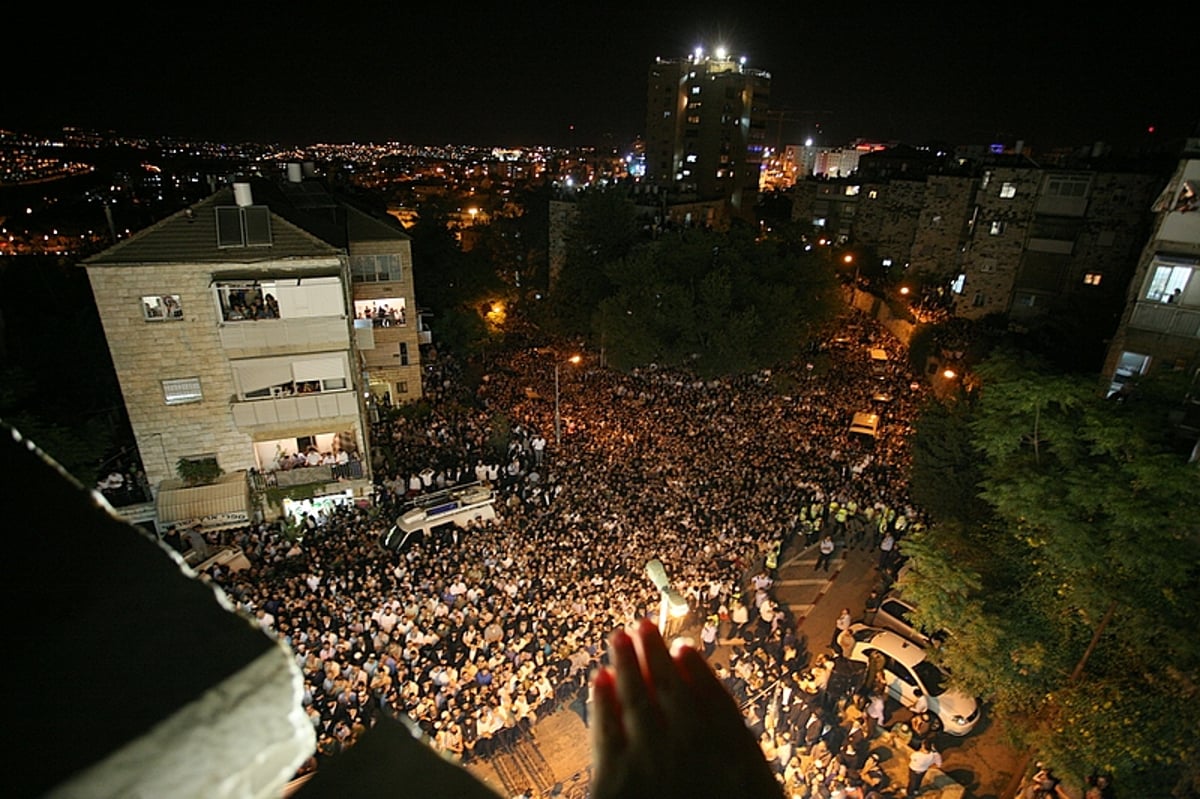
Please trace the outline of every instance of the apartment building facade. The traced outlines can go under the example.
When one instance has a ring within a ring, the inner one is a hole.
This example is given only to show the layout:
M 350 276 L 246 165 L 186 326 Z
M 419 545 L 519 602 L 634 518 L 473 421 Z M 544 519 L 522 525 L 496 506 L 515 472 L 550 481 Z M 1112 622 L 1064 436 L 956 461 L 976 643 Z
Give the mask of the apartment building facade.
M 419 363 L 371 365 L 369 354 L 400 343 L 390 328 L 406 329 L 416 351 L 413 296 L 398 289 L 411 274 L 396 240 L 390 240 L 352 209 L 333 207 L 321 191 L 301 191 L 296 178 L 290 190 L 264 180 L 239 182 L 84 261 L 145 472 L 155 492 L 158 527 L 193 525 L 214 529 L 242 524 L 260 515 L 271 518 L 294 502 L 304 506 L 359 500 L 371 494 L 370 415 L 373 388 L 405 382 L 420 394 Z M 184 478 L 205 465 L 223 474 L 196 486 Z
M 855 244 L 871 249 L 886 267 L 926 282 L 947 284 L 953 292 L 953 315 L 969 319 L 1004 313 L 1017 323 L 1050 313 L 1068 303 L 1113 302 L 1129 280 L 1148 227 L 1147 209 L 1163 182 L 1162 176 L 1151 171 L 1042 168 L 1020 156 L 942 169 L 892 170 L 890 175 L 868 170 L 852 179 L 803 181 L 792 188 L 794 221 L 811 224 L 813 234 L 833 244 Z
M 1155 215 L 1152 233 L 1147 238 L 1128 288 L 1123 314 L 1108 351 L 1104 371 L 1110 394 L 1118 392 L 1133 378 L 1163 370 L 1184 370 L 1190 377 L 1194 390 L 1200 389 L 1200 297 L 1200 138 L 1191 138 L 1187 143 L 1176 170 L 1152 206 Z
M 681 199 L 725 198 L 733 214 L 751 218 L 755 207 L 764 152 L 771 77 L 767 72 L 747 67 L 744 59 L 734 59 L 721 52 L 710 55 L 699 52 L 685 58 L 656 60 L 648 69 L 645 150 L 646 183 L 677 193 Z

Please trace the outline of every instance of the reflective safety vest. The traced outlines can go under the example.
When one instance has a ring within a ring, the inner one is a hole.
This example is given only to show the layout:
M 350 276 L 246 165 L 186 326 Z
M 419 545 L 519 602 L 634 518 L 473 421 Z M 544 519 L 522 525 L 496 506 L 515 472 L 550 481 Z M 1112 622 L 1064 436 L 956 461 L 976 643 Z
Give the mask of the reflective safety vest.
M 843 507 L 838 509 L 836 517 L 836 521 L 843 524 L 847 521 L 848 513 L 846 508 Z
M 779 555 L 778 546 L 774 546 L 766 555 L 766 567 L 770 570 L 774 570 L 777 568 Z

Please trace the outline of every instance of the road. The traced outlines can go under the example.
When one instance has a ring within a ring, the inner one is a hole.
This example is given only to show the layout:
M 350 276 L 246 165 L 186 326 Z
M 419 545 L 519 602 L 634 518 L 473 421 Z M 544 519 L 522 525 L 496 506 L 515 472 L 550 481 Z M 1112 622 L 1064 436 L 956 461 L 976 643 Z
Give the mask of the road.
M 815 572 L 815 548 L 796 547 L 783 554 L 775 587 L 779 601 L 788 605 L 798 620 L 798 630 L 806 639 L 810 654 L 825 651 L 841 608 L 849 608 L 855 621 L 862 621 L 869 593 L 880 585 L 876 553 L 860 549 L 851 551 L 839 550 L 829 572 Z M 998 726 L 988 714 L 985 705 L 983 718 L 970 735 L 962 738 L 942 734 L 938 741 L 944 760 L 943 770 L 956 782 L 964 786 L 966 799 L 1007 799 L 1003 793 L 1021 760 L 1021 753 L 1004 743 Z M 888 721 L 903 719 L 906 713 L 897 703 L 888 701 Z
M 841 608 L 849 608 L 855 620 L 861 622 L 869 593 L 878 586 L 877 553 L 860 549 L 847 552 L 839 549 L 828 572 L 815 572 L 815 549 L 796 545 L 782 553 L 775 583 L 776 598 L 790 609 L 810 655 L 825 651 Z M 577 706 L 565 708 L 536 724 L 534 739 L 492 762 L 470 764 L 468 769 L 503 796 L 512 796 L 524 783 L 538 796 L 586 797 L 590 755 L 587 730 Z M 1020 753 L 1005 745 L 985 706 L 983 720 L 965 739 L 942 734 L 938 742 L 944 758 L 943 772 L 964 788 L 964 799 L 1009 799 L 1003 793 L 1021 760 Z M 725 638 L 713 657 L 714 662 L 726 662 L 732 646 Z M 889 700 L 888 722 L 903 720 L 907 712 Z M 943 795 L 958 795 L 956 790 Z

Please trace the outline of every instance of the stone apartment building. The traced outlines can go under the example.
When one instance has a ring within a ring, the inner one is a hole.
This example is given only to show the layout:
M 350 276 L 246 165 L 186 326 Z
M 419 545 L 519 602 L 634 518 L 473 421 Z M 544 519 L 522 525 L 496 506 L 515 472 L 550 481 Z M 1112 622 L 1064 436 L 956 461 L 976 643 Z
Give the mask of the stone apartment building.
M 1200 137 L 1188 140 L 1176 170 L 1152 207 L 1155 215 L 1152 233 L 1147 237 L 1127 292 L 1123 314 L 1108 351 L 1104 371 L 1110 392 L 1118 392 L 1130 379 L 1162 370 L 1184 370 L 1190 377 L 1194 391 L 1200 378 Z
M 976 194 L 976 211 L 965 250 L 955 314 L 976 319 L 991 313 L 1006 313 L 1015 323 L 1052 312 L 1057 308 L 1077 303 L 1108 303 L 1126 288 L 1148 229 L 1148 209 L 1161 186 L 1161 177 L 1151 173 L 1005 167 L 985 171 Z
M 287 185 L 255 178 L 222 188 L 205 200 L 142 231 L 84 262 L 145 471 L 155 493 L 158 527 L 199 524 L 212 529 L 243 524 L 261 511 L 268 518 L 287 508 L 286 494 L 306 509 L 367 496 L 371 490 L 370 415 L 376 399 L 390 392 L 393 403 L 420 395 L 419 335 L 407 237 L 401 230 L 331 197 L 289 168 Z M 214 484 L 194 486 L 180 479 L 180 464 L 214 463 L 224 473 Z M 261 502 L 272 495 L 281 504 Z
M 926 159 L 912 158 L 880 170 L 869 166 L 875 154 L 863 157 L 863 175 L 847 179 L 802 181 L 792 188 L 793 220 L 812 225 L 812 235 L 835 245 L 852 244 L 870 248 L 886 268 L 899 269 L 925 282 L 951 286 L 954 296 L 954 314 L 975 319 L 999 312 L 1018 322 L 1061 308 L 1063 303 L 1110 301 L 1125 288 L 1148 228 L 1148 209 L 1163 180 L 1154 172 L 1042 168 L 1022 156 L 1000 156 L 981 163 L 961 163 L 938 167 Z

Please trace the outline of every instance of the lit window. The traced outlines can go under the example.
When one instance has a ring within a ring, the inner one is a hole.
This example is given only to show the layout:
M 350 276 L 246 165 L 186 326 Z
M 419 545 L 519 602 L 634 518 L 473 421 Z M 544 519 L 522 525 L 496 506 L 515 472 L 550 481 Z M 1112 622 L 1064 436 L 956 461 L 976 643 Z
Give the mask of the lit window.
M 1102 277 L 1101 273 L 1089 272 L 1084 275 L 1083 281 L 1085 285 L 1096 286 L 1101 284 Z
M 1001 235 L 1004 231 L 1005 227 L 1005 223 L 1002 221 L 996 220 L 991 222 L 990 231 L 990 235 L 995 236 Z
M 162 384 L 166 405 L 174 405 L 198 402 L 203 400 L 199 377 L 163 380 Z
M 845 196 L 857 196 L 861 190 L 861 186 L 854 185 L 852 186 L 846 186 L 844 192 Z
M 1176 302 L 1185 290 L 1192 272 L 1192 266 L 1157 265 L 1151 277 L 1145 298 L 1149 300 L 1167 303 Z
M 145 321 L 180 320 L 184 318 L 179 295 L 142 296 L 142 311 Z
M 693 153 L 689 153 L 685 159 L 687 163 L 696 163 L 698 156 Z
M 878 194 L 877 190 L 870 190 L 868 194 L 869 199 L 876 199 L 878 198 Z
M 964 290 L 966 277 L 965 273 L 960 273 L 951 284 L 951 290 L 956 294 L 961 295 Z
M 814 227 L 820 227 L 822 228 L 826 226 L 827 222 L 826 218 L 822 217 L 814 218 L 812 223 Z
M 697 85 L 691 87 L 691 95 L 697 95 L 701 93 L 701 87 Z
M 1000 198 L 1012 198 L 1016 196 L 1016 184 L 1009 182 L 1004 182 L 1001 187 L 999 194 Z

